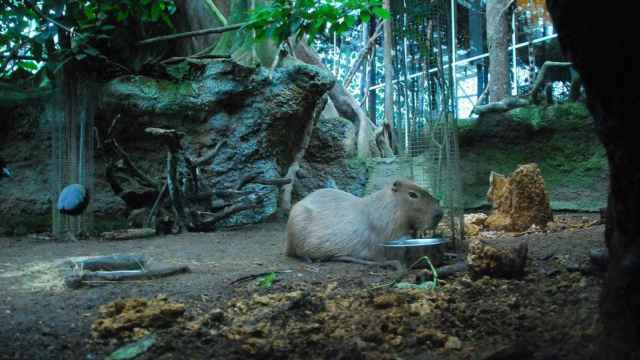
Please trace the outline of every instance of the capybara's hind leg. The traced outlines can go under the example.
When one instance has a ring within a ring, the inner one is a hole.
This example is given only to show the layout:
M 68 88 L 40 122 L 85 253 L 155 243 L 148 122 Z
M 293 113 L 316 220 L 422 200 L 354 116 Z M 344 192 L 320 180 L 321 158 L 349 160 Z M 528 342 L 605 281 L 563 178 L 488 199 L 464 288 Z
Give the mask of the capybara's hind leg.
M 399 271 L 403 269 L 401 262 L 397 260 L 388 260 L 380 262 L 361 259 L 348 256 L 337 256 L 339 257 L 334 257 L 329 260 L 333 261 L 353 263 L 372 266 L 379 266 L 384 268 L 391 269 Z

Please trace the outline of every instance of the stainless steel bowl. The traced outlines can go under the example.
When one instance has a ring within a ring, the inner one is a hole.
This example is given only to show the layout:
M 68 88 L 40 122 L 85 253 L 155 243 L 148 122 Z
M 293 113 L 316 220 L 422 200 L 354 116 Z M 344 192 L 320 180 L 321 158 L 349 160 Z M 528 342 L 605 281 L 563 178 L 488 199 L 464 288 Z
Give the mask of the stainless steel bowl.
M 420 247 L 433 246 L 443 244 L 449 242 L 449 240 L 444 238 L 431 238 L 409 239 L 403 239 L 405 238 L 391 241 L 383 243 L 383 247 Z

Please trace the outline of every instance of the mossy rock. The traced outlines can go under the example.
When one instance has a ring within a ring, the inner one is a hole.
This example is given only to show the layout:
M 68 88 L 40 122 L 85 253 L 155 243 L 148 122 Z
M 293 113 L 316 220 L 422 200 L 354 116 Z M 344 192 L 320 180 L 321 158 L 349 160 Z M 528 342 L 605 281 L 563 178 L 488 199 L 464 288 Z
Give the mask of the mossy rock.
M 585 106 L 579 103 L 570 103 L 543 108 L 535 107 L 520 108 L 494 117 L 481 118 L 473 124 L 464 124 L 461 134 L 461 164 L 465 197 L 465 206 L 469 208 L 490 206 L 485 197 L 489 184 L 489 175 L 491 171 L 509 175 L 518 165 L 533 162 L 539 164 L 550 198 L 552 209 L 559 210 L 595 211 L 606 204 L 608 177 L 608 165 L 604 148 L 601 144 L 593 128 L 592 120 Z

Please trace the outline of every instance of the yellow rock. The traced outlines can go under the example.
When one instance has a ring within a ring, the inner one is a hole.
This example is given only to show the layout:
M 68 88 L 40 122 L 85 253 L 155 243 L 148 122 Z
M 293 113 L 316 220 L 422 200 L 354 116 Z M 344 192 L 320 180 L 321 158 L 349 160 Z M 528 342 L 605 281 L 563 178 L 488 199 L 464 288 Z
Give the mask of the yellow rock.
M 545 228 L 548 222 L 553 221 L 553 215 L 549 203 L 549 199 L 545 189 L 545 183 L 537 164 L 533 163 L 519 166 L 509 177 L 492 172 L 490 176 L 490 187 L 486 197 L 494 205 L 495 211 L 486 221 L 485 226 L 492 230 L 499 230 L 520 232 L 528 229 L 533 225 Z

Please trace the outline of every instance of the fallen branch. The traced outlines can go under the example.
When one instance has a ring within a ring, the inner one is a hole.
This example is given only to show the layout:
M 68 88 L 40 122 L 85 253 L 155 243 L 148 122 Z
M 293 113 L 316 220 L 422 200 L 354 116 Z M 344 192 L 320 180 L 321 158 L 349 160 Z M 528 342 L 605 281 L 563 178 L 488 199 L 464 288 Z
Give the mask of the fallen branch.
M 150 178 L 137 168 L 130 158 L 128 154 L 121 148 L 119 144 L 114 138 L 110 140 L 118 154 L 120 155 L 124 162 L 124 163 L 134 176 L 140 181 L 141 185 L 155 189 L 159 186 Z
M 200 55 L 196 55 L 180 57 L 173 57 L 160 61 L 160 64 L 165 65 L 169 65 L 177 63 L 184 61 L 193 60 L 219 59 L 231 59 L 230 55 L 210 54 L 202 54 Z
M 479 115 L 486 113 L 493 112 L 497 113 L 504 112 L 508 111 L 515 108 L 522 107 L 526 106 L 530 104 L 530 100 L 519 98 L 509 97 L 500 101 L 491 103 L 484 105 L 478 105 L 473 108 L 472 113 Z
M 146 222 L 146 227 L 151 228 L 155 220 L 156 214 L 158 211 L 168 187 L 168 183 L 165 181 L 148 215 Z
M 67 263 L 73 268 L 82 271 L 107 271 L 130 270 L 143 270 L 146 263 L 144 256 L 140 255 L 112 255 L 108 256 L 103 256 L 93 257 L 77 261 L 71 260 Z
M 171 267 L 141 271 L 105 271 L 89 272 L 71 273 L 65 276 L 65 283 L 67 287 L 77 289 L 84 285 L 91 285 L 92 283 L 115 282 L 124 281 L 145 280 L 149 280 L 166 277 L 189 272 L 191 271 L 189 267 L 185 266 L 180 266 L 176 267 Z
M 192 160 L 194 164 L 194 165 L 199 166 L 209 161 L 215 157 L 219 151 L 222 145 L 226 143 L 226 140 L 221 140 L 223 141 L 218 142 L 212 151 L 202 156 Z
M 141 238 L 146 238 L 151 237 L 155 235 L 155 230 L 151 228 L 137 228 L 133 229 L 127 229 L 104 232 L 99 236 L 105 240 L 115 240 L 115 241 L 136 239 Z
M 243 23 L 235 24 L 221 27 L 211 28 L 175 34 L 160 36 L 139 41 L 136 45 L 140 46 L 165 41 L 173 40 L 190 37 L 227 32 L 237 30 L 252 24 L 251 22 L 245 22 Z
M 573 63 L 569 62 L 562 62 L 546 61 L 540 69 L 532 86 L 529 96 L 532 102 L 536 101 L 538 93 L 539 93 L 545 78 L 547 72 L 549 68 L 554 67 L 571 67 Z

